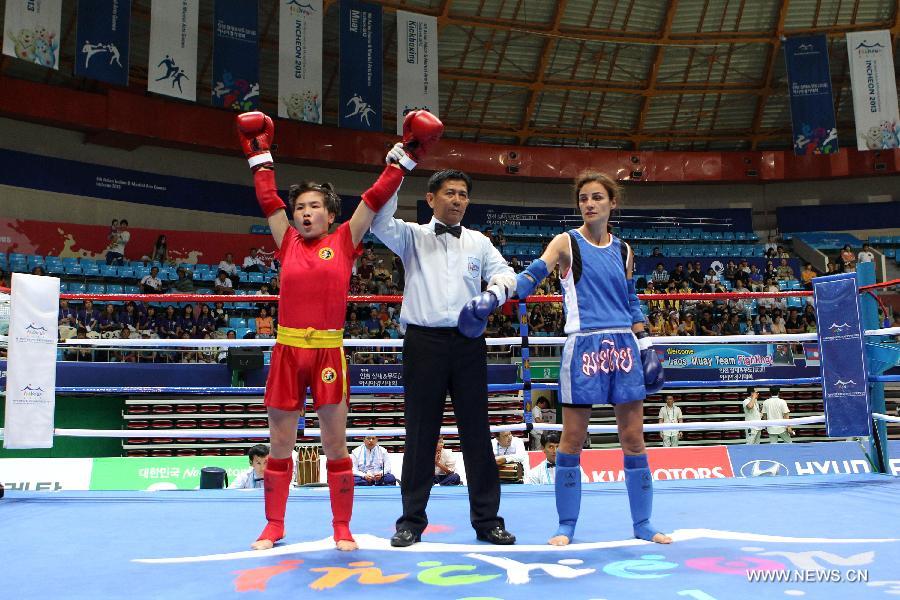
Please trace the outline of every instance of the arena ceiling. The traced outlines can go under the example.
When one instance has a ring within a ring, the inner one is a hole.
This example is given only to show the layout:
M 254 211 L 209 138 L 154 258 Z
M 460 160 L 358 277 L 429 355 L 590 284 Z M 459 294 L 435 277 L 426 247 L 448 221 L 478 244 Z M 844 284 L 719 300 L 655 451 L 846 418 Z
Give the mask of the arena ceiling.
M 855 145 L 845 34 L 850 31 L 891 29 L 896 63 L 900 66 L 898 0 L 510 0 L 376 0 L 384 9 L 384 127 L 393 131 L 396 96 L 396 26 L 392 15 L 398 8 L 436 16 L 439 24 L 440 114 L 450 138 L 508 144 L 642 150 L 739 150 L 790 148 L 790 113 L 781 40 L 787 36 L 818 33 L 828 37 L 834 99 L 842 147 Z M 102 90 L 105 84 L 73 77 L 77 2 L 64 2 L 60 71 L 52 71 L 3 56 L 1 74 L 87 90 Z M 276 112 L 278 2 L 261 0 L 260 9 L 262 107 L 272 113 Z M 326 0 L 323 82 L 326 124 L 337 125 L 339 77 L 338 0 Z M 150 0 L 133 0 L 130 88 L 146 90 Z M 209 105 L 213 0 L 201 0 L 198 99 Z

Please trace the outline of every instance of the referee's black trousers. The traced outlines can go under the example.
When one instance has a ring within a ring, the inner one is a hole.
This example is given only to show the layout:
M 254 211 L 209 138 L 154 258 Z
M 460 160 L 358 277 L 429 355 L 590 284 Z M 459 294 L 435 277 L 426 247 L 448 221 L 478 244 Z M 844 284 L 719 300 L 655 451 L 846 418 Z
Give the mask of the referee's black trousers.
M 442 422 L 446 393 L 450 394 L 457 421 L 468 487 L 471 523 L 476 530 L 504 526 L 503 519 L 498 516 L 500 491 L 498 471 L 492 450 L 488 418 L 486 349 L 484 338 L 471 339 L 464 336 L 455 328 L 427 328 L 409 324 L 404 338 L 403 355 L 403 372 L 405 391 L 406 446 L 404 454 L 401 485 L 403 514 L 397 521 L 397 529 L 408 529 L 420 534 L 428 524 L 426 508 L 433 483 L 437 440 Z

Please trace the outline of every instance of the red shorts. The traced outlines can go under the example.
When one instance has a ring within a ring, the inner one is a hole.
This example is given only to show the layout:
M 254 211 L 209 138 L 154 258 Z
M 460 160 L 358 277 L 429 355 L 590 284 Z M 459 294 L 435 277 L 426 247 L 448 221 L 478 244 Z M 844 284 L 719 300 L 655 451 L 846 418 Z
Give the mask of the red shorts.
M 304 411 L 307 386 L 311 389 L 314 410 L 323 405 L 338 404 L 343 401 L 349 404 L 349 390 L 346 371 L 346 361 L 342 347 L 332 348 L 302 348 L 276 343 L 272 352 L 264 399 L 265 406 L 287 411 Z

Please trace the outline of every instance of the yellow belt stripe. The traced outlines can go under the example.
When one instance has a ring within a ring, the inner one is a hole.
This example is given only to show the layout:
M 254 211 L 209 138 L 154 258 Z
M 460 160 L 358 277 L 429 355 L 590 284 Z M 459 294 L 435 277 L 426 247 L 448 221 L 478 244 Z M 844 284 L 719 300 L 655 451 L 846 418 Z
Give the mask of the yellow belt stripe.
M 343 330 L 319 330 L 312 328 L 308 328 L 302 329 L 279 326 L 276 339 L 278 343 L 285 345 L 302 348 L 338 348 L 342 347 L 343 335 Z

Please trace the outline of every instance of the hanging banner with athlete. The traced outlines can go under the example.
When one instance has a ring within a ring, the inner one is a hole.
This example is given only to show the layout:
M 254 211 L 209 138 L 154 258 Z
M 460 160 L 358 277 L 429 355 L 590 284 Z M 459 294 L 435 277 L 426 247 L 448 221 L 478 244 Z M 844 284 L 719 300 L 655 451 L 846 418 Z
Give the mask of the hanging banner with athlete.
M 151 6 L 151 17 L 148 74 L 148 91 L 196 102 L 197 60 L 199 5 L 199 0 L 153 0 Z
M 303 121 L 321 124 L 323 120 L 322 111 L 322 57 L 323 5 L 322 0 L 307 0 L 302 3 L 282 0 L 280 7 L 279 28 L 278 116 Z
M 255 111 L 259 106 L 259 57 L 258 34 L 258 4 L 256 0 L 215 0 L 214 39 L 212 82 L 212 105 L 231 109 L 238 112 Z
M 830 154 L 838 152 L 838 136 L 836 128 L 830 76 L 827 39 L 825 35 L 791 37 L 784 41 L 784 49 L 788 79 L 793 131 L 793 146 L 795 155 Z
M 421 109 L 426 110 L 439 117 L 438 54 L 438 29 L 436 17 L 398 10 L 396 14 L 397 22 L 397 133 L 402 135 L 402 127 L 404 118 L 408 112 Z
M 131 0 L 79 0 L 76 42 L 75 65 L 75 75 L 124 86 L 128 85 Z
M 353 0 L 342 0 L 340 7 L 340 81 L 339 126 L 353 129 L 381 131 L 382 127 L 382 7 Z
M 886 30 L 854 32 L 846 34 L 847 41 L 858 150 L 894 149 L 900 147 L 900 113 L 890 31 Z
M 58 70 L 61 15 L 61 0 L 7 0 L 5 8 L 3 54 L 17 58 L 46 67 Z

